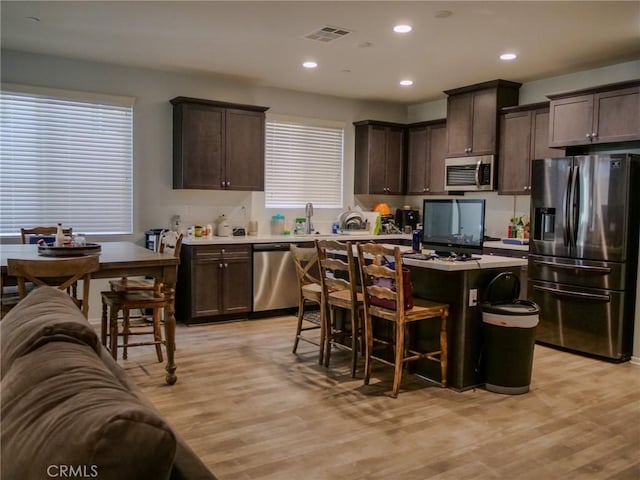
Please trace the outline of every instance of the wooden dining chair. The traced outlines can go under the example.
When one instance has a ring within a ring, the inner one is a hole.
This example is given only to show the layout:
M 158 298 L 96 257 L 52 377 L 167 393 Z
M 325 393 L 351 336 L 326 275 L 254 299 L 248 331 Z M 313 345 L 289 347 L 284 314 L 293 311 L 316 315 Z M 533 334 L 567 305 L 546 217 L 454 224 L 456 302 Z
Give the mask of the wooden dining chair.
M 441 385 L 446 387 L 447 377 L 447 335 L 446 326 L 449 309 L 447 304 L 418 299 L 413 299 L 413 307 L 409 309 L 405 304 L 405 289 L 409 287 L 404 282 L 402 259 L 399 247 L 389 248 L 379 244 L 358 244 L 358 257 L 361 281 L 363 286 L 364 302 L 365 367 L 364 384 L 370 383 L 372 359 L 394 366 L 394 377 L 391 397 L 397 398 L 402 376 L 403 366 L 409 362 L 426 359 L 440 363 L 441 377 Z M 426 352 L 418 352 L 409 348 L 410 340 L 407 327 L 410 323 L 423 320 L 440 321 L 438 350 Z M 375 335 L 373 321 L 373 317 L 393 323 L 394 337 L 391 341 Z M 373 356 L 374 343 L 394 346 L 394 361 L 390 362 L 380 356 Z
M 301 247 L 291 244 L 290 248 L 296 271 L 298 286 L 298 305 L 296 333 L 292 352 L 295 354 L 300 340 L 319 346 L 319 363 L 323 365 L 325 344 L 325 326 L 322 320 L 323 311 L 322 294 L 322 289 L 318 275 L 317 251 L 315 247 L 307 248 Z M 319 337 L 305 335 L 304 332 L 320 330 Z M 309 311 L 309 307 L 315 304 L 319 309 L 319 317 L 316 311 Z
M 29 236 L 51 236 L 55 235 L 57 230 L 57 226 L 50 226 L 46 227 L 38 226 L 40 227 L 26 228 L 21 228 L 21 244 L 29 244 Z M 63 234 L 66 236 L 71 236 L 73 232 L 72 226 L 68 228 L 63 228 Z
M 70 258 L 29 260 L 8 258 L 7 263 L 7 271 L 8 275 L 16 278 L 18 283 L 18 291 L 21 299 L 27 295 L 26 282 L 32 282 L 35 286 L 50 285 L 55 286 L 59 289 L 68 291 L 68 288 L 78 281 L 82 279 L 82 299 L 71 297 L 81 310 L 84 316 L 88 317 L 90 283 L 91 273 L 99 270 L 99 257 L 94 255 Z
M 351 242 L 341 242 L 333 240 L 316 240 L 323 298 L 326 305 L 323 312 L 326 335 L 325 344 L 325 366 L 329 367 L 332 346 L 349 349 L 352 355 L 351 368 L 352 377 L 355 377 L 357 364 L 358 346 L 362 329 L 362 315 L 364 307 L 363 296 L 358 290 L 355 261 Z M 337 308 L 344 309 L 348 314 L 349 322 L 339 325 L 336 315 Z M 350 345 L 344 342 L 350 337 Z

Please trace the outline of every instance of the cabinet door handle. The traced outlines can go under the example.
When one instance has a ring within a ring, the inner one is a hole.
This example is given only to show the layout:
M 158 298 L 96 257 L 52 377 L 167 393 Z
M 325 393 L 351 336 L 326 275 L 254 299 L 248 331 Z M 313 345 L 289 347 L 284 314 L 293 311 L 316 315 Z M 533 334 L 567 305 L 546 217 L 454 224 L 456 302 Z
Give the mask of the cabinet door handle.
M 225 263 L 224 266 L 224 268 L 228 268 L 228 263 Z
M 597 137 L 597 132 L 593 132 L 592 134 L 591 132 L 591 138 L 593 138 Z
M 425 189 L 427 193 L 428 192 L 431 190 L 428 188 Z
M 227 180 L 226 185 L 227 188 L 230 187 L 230 181 L 228 181 Z
M 590 139 L 592 135 L 591 133 L 587 133 L 586 135 L 587 136 L 585 137 Z
M 220 270 L 221 269 L 223 268 L 223 264 L 221 262 L 219 265 Z
M 226 182 L 225 181 L 221 181 L 221 186 L 224 188 L 226 184 Z

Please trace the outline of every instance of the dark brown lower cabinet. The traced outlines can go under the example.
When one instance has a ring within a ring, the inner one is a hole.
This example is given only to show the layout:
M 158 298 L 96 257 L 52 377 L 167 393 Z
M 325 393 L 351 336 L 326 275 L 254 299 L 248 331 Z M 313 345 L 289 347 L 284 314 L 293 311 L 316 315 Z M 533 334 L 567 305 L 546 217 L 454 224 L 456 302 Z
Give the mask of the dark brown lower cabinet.
M 251 290 L 252 280 L 251 251 L 250 245 L 186 245 L 182 248 L 176 297 L 176 316 L 178 320 L 190 323 L 226 319 L 236 314 L 250 313 L 252 302 L 252 294 Z

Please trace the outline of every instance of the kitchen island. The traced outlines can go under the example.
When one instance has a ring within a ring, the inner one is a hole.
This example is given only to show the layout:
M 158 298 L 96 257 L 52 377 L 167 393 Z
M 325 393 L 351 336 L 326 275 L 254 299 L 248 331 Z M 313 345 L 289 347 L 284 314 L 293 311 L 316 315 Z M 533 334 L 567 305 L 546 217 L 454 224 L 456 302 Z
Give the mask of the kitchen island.
M 447 327 L 448 347 L 448 386 L 459 391 L 470 389 L 483 384 L 484 378 L 481 366 L 483 342 L 481 303 L 489 283 L 495 276 L 503 272 L 509 271 L 519 276 L 521 268 L 527 265 L 526 259 L 489 255 L 483 255 L 468 261 L 451 261 L 439 259 L 421 260 L 407 258 L 403 261 L 411 270 L 414 297 L 427 299 L 446 303 L 450 305 Z M 438 326 L 431 322 L 415 322 L 411 336 L 413 344 L 419 351 L 428 351 L 437 350 Z M 411 363 L 411 371 L 416 374 L 439 382 L 440 377 L 439 364 L 422 360 Z

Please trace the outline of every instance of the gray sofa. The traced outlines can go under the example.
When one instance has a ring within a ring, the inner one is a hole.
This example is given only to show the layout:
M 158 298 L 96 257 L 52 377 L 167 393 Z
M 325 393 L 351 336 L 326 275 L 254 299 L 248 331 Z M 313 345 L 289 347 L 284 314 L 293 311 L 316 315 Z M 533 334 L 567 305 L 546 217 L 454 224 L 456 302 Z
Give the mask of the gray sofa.
M 176 435 L 121 368 L 102 347 L 97 335 L 67 294 L 50 287 L 39 287 L 31 293 L 3 318 L 0 324 L 1 418 L 0 447 L 2 452 L 0 477 L 4 479 L 76 478 L 123 479 L 216 479 L 188 446 Z

